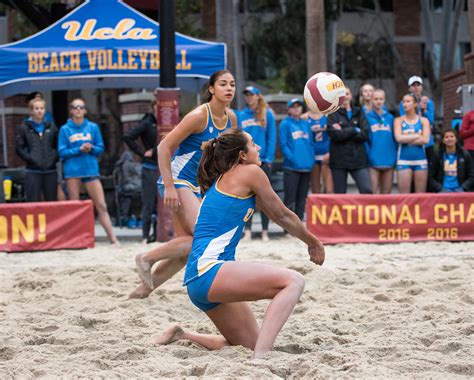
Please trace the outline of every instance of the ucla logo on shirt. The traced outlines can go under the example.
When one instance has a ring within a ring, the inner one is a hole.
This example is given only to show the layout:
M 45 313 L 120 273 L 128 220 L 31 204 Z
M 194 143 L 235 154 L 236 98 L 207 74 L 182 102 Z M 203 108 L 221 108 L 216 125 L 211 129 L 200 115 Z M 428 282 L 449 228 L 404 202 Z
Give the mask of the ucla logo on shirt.
M 444 163 L 444 171 L 445 175 L 452 176 L 457 176 L 457 160 L 455 160 L 452 162 L 451 163 L 449 159 L 446 159 Z
M 293 132 L 292 133 L 292 138 L 295 140 L 300 139 L 302 138 L 307 139 L 309 138 L 308 133 L 307 133 L 303 131 L 295 131 Z
M 371 126 L 371 130 L 372 132 L 385 131 L 391 131 L 391 129 L 389 125 L 379 124 L 374 124 L 372 125 Z
M 77 141 L 91 141 L 92 139 L 92 137 L 90 133 L 88 133 L 86 134 L 81 132 L 81 133 L 72 134 L 69 138 L 70 142 L 73 143 Z

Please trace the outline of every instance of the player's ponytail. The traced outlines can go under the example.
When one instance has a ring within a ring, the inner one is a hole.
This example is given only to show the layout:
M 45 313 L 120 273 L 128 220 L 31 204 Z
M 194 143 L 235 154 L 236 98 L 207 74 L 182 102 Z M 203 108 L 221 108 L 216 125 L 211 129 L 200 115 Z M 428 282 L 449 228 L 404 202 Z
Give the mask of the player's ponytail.
M 247 145 L 248 141 L 246 135 L 241 129 L 230 129 L 207 143 L 204 149 L 197 175 L 198 182 L 201 189 L 201 193 L 204 194 L 220 176 L 239 163 L 240 155 L 241 152 L 247 153 Z

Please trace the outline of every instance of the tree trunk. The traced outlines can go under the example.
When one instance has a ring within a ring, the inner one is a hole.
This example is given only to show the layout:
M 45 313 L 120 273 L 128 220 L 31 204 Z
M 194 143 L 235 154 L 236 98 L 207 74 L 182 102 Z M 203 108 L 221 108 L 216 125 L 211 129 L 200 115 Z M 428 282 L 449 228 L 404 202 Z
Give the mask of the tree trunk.
M 216 28 L 217 40 L 225 42 L 227 45 L 227 68 L 233 73 L 236 80 L 236 97 L 237 107 L 240 108 L 243 100 L 241 95 L 239 89 L 243 84 L 243 65 L 240 41 L 240 26 L 238 1 L 232 0 L 216 0 Z
M 468 14 L 469 24 L 470 34 L 471 48 L 471 52 L 474 51 L 474 0 L 468 0 Z
M 326 42 L 324 0 L 306 0 L 306 46 L 307 68 L 307 78 L 318 72 L 327 71 L 326 48 Z
M 243 58 L 241 40 L 242 42 L 241 33 L 240 15 L 239 8 L 239 0 L 233 0 L 232 25 L 233 46 L 234 66 L 234 76 L 236 83 L 236 95 L 235 97 L 238 110 L 239 109 L 243 108 L 244 103 L 242 91 L 244 87 Z

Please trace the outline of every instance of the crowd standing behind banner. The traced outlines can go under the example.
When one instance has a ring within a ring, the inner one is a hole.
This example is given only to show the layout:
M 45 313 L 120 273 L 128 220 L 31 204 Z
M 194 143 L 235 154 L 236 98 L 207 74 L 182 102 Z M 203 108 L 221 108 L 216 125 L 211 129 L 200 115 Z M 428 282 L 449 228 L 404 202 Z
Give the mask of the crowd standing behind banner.
M 300 99 L 291 99 L 288 103 L 288 115 L 279 125 L 278 141 L 283 158 L 285 204 L 303 219 L 305 202 L 310 183 L 312 193 L 345 193 L 347 188 L 347 174 L 352 174 L 360 193 L 390 194 L 395 168 L 400 193 L 419 192 L 474 191 L 474 109 L 464 115 L 460 131 L 460 142 L 454 130 L 442 131 L 443 140 L 435 153 L 433 144 L 434 104 L 423 92 L 423 80 L 416 75 L 408 79 L 409 93 L 400 101 L 400 117 L 394 119 L 385 106 L 385 92 L 367 83 L 360 87 L 359 99 L 363 112 L 352 105 L 352 94 L 348 87 L 346 100 L 339 110 L 328 117 L 310 112 L 303 114 L 304 102 Z M 83 99 L 75 99 L 71 104 L 71 118 L 58 132 L 52 116 L 46 109 L 46 103 L 41 94 L 36 92 L 29 95 L 30 116 L 16 129 L 16 152 L 26 163 L 26 201 L 57 200 L 57 178 L 56 167 L 58 152 L 63 164 L 69 199 L 78 199 L 80 184 L 84 184 L 96 207 L 100 220 L 111 242 L 116 242 L 100 182 L 97 158 L 103 151 L 104 147 L 98 126 L 85 118 L 86 110 Z M 143 160 L 142 197 L 143 241 L 150 241 L 151 216 L 156 210 L 156 189 L 157 163 L 155 106 L 154 102 L 138 127 L 125 133 L 123 140 Z M 259 89 L 250 85 L 244 90 L 247 106 L 238 115 L 240 127 L 251 134 L 261 149 L 262 167 L 270 178 L 277 139 L 274 113 L 265 101 Z M 262 239 L 268 239 L 268 217 L 262 212 Z M 245 230 L 250 233 L 251 218 Z

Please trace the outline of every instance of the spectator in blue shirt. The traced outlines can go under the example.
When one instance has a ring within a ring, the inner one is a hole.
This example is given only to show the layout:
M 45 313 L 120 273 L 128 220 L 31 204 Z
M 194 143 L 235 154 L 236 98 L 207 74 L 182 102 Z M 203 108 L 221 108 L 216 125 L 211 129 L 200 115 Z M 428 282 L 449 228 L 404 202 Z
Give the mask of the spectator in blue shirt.
M 385 110 L 385 92 L 379 88 L 373 91 L 372 100 L 372 110 L 366 114 L 369 125 L 368 155 L 369 167 L 373 193 L 387 194 L 391 193 L 393 178 L 393 169 L 396 163 L 397 153 L 397 142 L 395 141 L 393 128 L 394 122 L 394 116 Z
M 58 152 L 60 159 L 64 162 L 63 170 L 68 192 L 68 196 L 69 200 L 80 200 L 80 186 L 83 184 L 88 194 L 92 200 L 98 213 L 99 220 L 112 244 L 118 244 L 118 241 L 113 232 L 112 225 L 109 214 L 107 210 L 103 188 L 99 178 L 99 168 L 97 157 L 102 154 L 104 150 L 104 146 L 101 134 L 98 125 L 88 120 L 85 116 L 87 112 L 84 100 L 80 98 L 76 98 L 70 104 L 70 109 L 71 117 L 66 124 L 62 126 L 59 132 Z
M 260 146 L 260 153 L 261 167 L 269 179 L 271 173 L 276 147 L 276 127 L 274 113 L 268 105 L 265 100 L 259 89 L 253 86 L 247 86 L 244 91 L 246 106 L 242 111 L 238 113 L 238 126 L 251 135 L 257 145 Z M 268 231 L 269 219 L 267 215 L 260 211 L 262 227 L 262 241 L 268 241 Z M 248 221 L 245 227 L 245 232 L 244 239 L 251 239 L 251 234 L 252 216 Z
M 469 153 L 459 145 L 455 131 L 451 128 L 443 131 L 442 138 L 442 143 L 433 163 L 429 178 L 431 191 L 434 192 L 461 192 L 474 191 L 474 163 Z
M 289 115 L 280 123 L 279 130 L 279 145 L 284 158 L 283 164 L 284 174 L 284 204 L 291 210 L 302 220 L 304 215 L 306 199 L 308 194 L 310 179 L 310 175 L 315 162 L 314 157 L 314 149 L 312 133 L 309 123 L 301 118 L 303 111 L 303 100 L 296 98 L 292 98 L 287 103 Z

